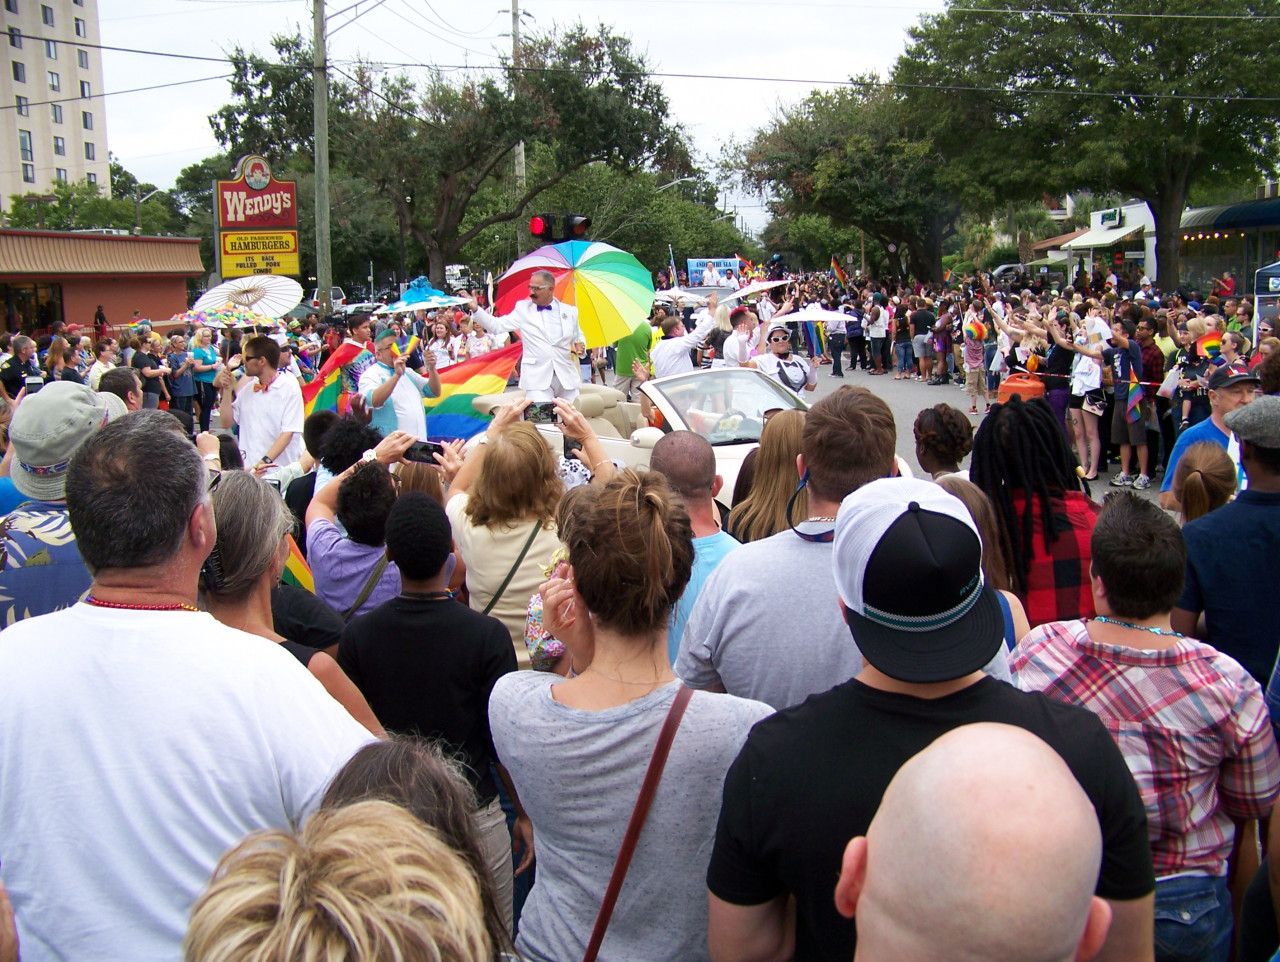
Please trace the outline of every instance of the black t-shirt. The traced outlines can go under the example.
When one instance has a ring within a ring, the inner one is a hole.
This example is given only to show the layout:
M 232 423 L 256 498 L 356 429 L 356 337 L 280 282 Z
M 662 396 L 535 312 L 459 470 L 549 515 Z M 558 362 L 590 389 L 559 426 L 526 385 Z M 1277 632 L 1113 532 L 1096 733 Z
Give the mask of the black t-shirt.
M 271 600 L 274 632 L 295 642 L 316 649 L 326 649 L 339 643 L 344 627 L 343 621 L 327 604 L 310 592 L 294 585 L 279 584 L 272 588 Z
M 1046 376 L 1044 380 L 1046 390 L 1061 389 L 1068 389 L 1070 385 L 1069 378 L 1073 362 L 1076 354 L 1053 343 L 1049 348 L 1045 366 Z
M 38 376 L 40 371 L 33 361 L 25 363 L 21 362 L 16 355 L 6 360 L 0 368 L 0 383 L 3 383 L 5 390 L 10 398 L 15 398 L 20 391 L 26 386 L 27 375 Z
M 911 314 L 910 319 L 911 328 L 915 336 L 930 335 L 937 320 L 933 312 L 927 309 L 921 309 Z
M 1097 895 L 1118 900 L 1141 898 L 1155 889 L 1144 804 L 1122 755 L 1100 720 L 1090 712 L 987 678 L 943 698 L 928 700 L 874 689 L 854 679 L 758 723 L 727 775 L 716 841 L 708 871 L 708 887 L 718 898 L 736 905 L 760 905 L 788 891 L 797 899 L 796 962 L 849 962 L 856 946 L 855 924 L 836 913 L 832 894 L 849 839 L 866 833 L 887 786 L 902 764 L 949 730 L 974 722 L 998 722 L 1019 726 L 1042 738 L 1061 755 L 1097 809 L 1105 845 Z
M 488 719 L 488 701 L 494 685 L 501 676 L 518 668 L 509 630 L 499 621 L 450 599 L 420 600 L 396 597 L 346 624 L 339 647 L 337 662 L 364 695 L 372 711 L 387 730 L 444 740 L 448 751 L 456 754 L 482 806 L 497 795 L 489 764 L 496 759 Z
M 306 558 L 305 519 L 306 511 L 314 495 L 315 484 L 317 475 L 315 471 L 311 471 L 291 481 L 284 494 L 284 500 L 294 516 L 293 536 L 303 557 Z
M 146 351 L 137 350 L 131 360 L 131 366 L 139 371 L 139 378 L 142 383 L 142 392 L 147 393 L 158 394 L 162 393 L 162 377 L 146 377 L 141 371 L 148 369 L 154 369 L 161 366 L 160 360 Z

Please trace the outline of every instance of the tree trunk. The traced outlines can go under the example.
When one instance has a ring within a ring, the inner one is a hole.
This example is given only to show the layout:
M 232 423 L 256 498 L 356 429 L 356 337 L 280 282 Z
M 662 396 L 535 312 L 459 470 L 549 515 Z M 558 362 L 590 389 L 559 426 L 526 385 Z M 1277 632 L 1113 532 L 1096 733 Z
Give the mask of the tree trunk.
M 1162 293 L 1173 292 L 1179 285 L 1181 234 L 1181 218 L 1186 197 L 1186 184 L 1173 184 L 1153 201 L 1156 232 L 1157 286 Z M 1146 273 L 1151 274 L 1148 266 Z
M 433 287 L 443 290 L 445 282 L 445 253 L 432 239 L 424 243 L 428 258 L 428 278 Z

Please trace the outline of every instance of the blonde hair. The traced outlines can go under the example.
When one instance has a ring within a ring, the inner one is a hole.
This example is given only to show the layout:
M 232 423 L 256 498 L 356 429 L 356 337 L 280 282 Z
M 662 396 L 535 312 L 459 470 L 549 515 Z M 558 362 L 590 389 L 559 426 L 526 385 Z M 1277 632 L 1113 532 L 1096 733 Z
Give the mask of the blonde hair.
M 1207 325 L 1205 319 L 1199 316 L 1192 316 L 1186 320 L 1185 325 L 1188 332 L 1193 338 L 1198 339 L 1207 333 Z
M 475 526 L 508 526 L 535 519 L 546 525 L 552 524 L 563 490 L 563 483 L 558 474 L 555 456 L 536 428 L 528 422 L 516 422 L 506 426 L 488 448 L 466 506 L 466 514 Z
M 398 475 L 400 480 L 400 493 L 419 491 L 427 494 L 439 503 L 444 504 L 444 492 L 439 472 L 432 466 L 422 462 L 411 462 L 400 464 Z
M 716 328 L 726 334 L 731 333 L 734 329 L 730 316 L 731 312 L 730 306 L 726 303 L 717 306 L 714 316 Z
M 408 811 L 385 801 L 365 801 L 313 814 L 297 837 L 280 829 L 253 833 L 221 858 L 208 890 L 196 901 L 183 945 L 186 962 L 376 962 L 417 959 L 445 962 L 488 962 L 492 949 L 484 926 L 479 884 L 461 857 Z
M 786 504 L 800 482 L 795 460 L 801 452 L 801 442 L 805 419 L 804 411 L 792 409 L 778 412 L 765 424 L 761 436 L 750 493 L 732 509 L 728 523 L 729 532 L 743 543 L 768 537 L 786 529 Z M 801 491 L 793 507 L 793 520 L 803 520 L 808 514 L 807 491 Z

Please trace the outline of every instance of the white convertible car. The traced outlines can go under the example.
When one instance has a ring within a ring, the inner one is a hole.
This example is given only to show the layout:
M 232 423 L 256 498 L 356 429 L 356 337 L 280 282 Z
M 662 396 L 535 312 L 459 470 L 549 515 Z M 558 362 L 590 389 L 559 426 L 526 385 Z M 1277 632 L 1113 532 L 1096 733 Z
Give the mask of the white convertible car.
M 758 443 L 767 413 L 787 409 L 808 410 L 808 404 L 799 396 L 756 370 L 743 368 L 711 368 L 649 381 L 640 387 L 660 416 L 658 427 L 650 427 L 641 413 L 641 404 L 626 401 L 621 391 L 584 383 L 575 405 L 588 420 L 611 458 L 630 466 L 648 467 L 650 450 L 667 431 L 689 429 L 705 436 L 716 450 L 717 472 L 724 480 L 721 499 L 727 507 L 743 460 Z M 487 415 L 521 391 L 475 397 L 473 407 Z M 563 438 L 557 425 L 537 425 L 556 453 L 562 452 Z

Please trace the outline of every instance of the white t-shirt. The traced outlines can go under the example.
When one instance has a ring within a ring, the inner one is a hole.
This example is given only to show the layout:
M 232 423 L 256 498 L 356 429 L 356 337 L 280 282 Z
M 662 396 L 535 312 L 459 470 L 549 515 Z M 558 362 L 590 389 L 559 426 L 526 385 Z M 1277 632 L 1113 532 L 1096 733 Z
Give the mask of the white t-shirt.
M 722 347 L 721 357 L 726 367 L 738 367 L 743 366 L 740 362 L 740 357 L 750 358 L 753 334 L 744 335 L 735 330 L 726 337 Z
M 170 962 L 180 958 L 190 911 L 223 853 L 253 830 L 272 827 L 294 830 L 315 807 L 333 775 L 371 737 L 294 657 L 277 644 L 222 625 L 206 613 L 108 610 L 79 603 L 66 610 L 16 623 L 4 631 L 0 650 L 0 821 L 4 879 L 14 903 L 24 959 L 31 962 L 79 958 L 115 962 Z
M 286 431 L 294 433 L 285 448 L 275 459 L 276 464 L 284 465 L 300 460 L 304 449 L 302 434 L 305 411 L 300 387 L 297 379 L 286 371 L 280 371 L 265 391 L 256 390 L 258 383 L 257 378 L 246 378 L 247 383 L 239 384 L 233 403 L 233 416 L 239 428 L 239 446 L 246 468 L 251 468 L 266 454 L 280 434 Z

